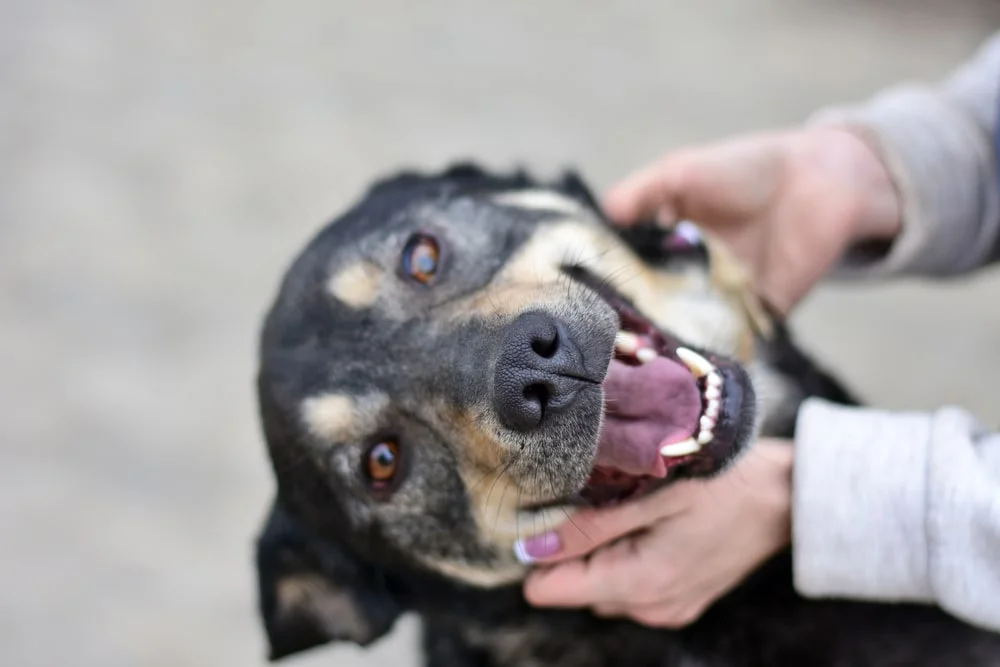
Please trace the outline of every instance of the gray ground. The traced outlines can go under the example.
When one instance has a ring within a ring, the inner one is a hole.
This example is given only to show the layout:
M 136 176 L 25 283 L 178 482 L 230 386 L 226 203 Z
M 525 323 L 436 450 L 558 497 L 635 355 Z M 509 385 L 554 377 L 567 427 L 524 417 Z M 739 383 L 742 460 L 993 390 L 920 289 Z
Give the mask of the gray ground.
M 0 373 L 0 540 L 0 664 L 13 665 L 261 665 L 264 646 L 255 620 L 250 544 L 272 490 L 250 393 L 258 319 L 290 254 L 376 174 L 407 164 L 436 166 L 453 157 L 472 156 L 502 166 L 519 160 L 544 170 L 575 163 L 599 188 L 668 147 L 740 130 L 795 122 L 820 104 L 860 97 L 903 77 L 940 75 L 974 48 L 1000 16 L 996 9 L 962 0 L 911 2 L 721 0 L 515 3 L 178 0 L 7 0 L 0 5 Z M 803 340 L 874 401 L 901 408 L 957 402 L 989 419 L 1000 329 L 996 277 L 931 289 L 920 285 L 820 293 L 798 317 Z M 346 648 L 318 652 L 293 664 L 413 664 L 413 623 L 366 656 Z

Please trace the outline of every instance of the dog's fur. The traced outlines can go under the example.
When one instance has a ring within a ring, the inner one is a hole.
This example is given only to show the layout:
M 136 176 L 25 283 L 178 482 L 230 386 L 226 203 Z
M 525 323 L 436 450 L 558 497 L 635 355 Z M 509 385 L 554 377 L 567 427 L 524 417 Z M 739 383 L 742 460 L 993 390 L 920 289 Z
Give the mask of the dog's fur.
M 399 614 L 413 610 L 423 620 L 426 663 L 432 666 L 605 666 L 969 666 L 1000 665 L 1000 637 L 972 628 L 930 606 L 875 604 L 802 599 L 793 590 L 789 553 L 777 556 L 690 626 L 673 632 L 574 611 L 532 608 L 523 600 L 520 583 L 527 571 L 512 555 L 515 539 L 553 527 L 566 507 L 544 509 L 545 503 L 580 490 L 591 469 L 603 401 L 598 387 L 580 390 L 572 410 L 527 433 L 506 427 L 491 405 L 491 377 L 506 328 L 526 312 L 545 312 L 562 321 L 597 374 L 606 366 L 618 321 L 595 291 L 567 277 L 565 267 L 582 267 L 626 296 L 645 316 L 689 345 L 739 361 L 756 391 L 757 416 L 739 437 L 742 445 L 755 434 L 791 436 L 797 407 L 809 395 L 849 404 L 851 396 L 793 345 L 785 328 L 751 298 L 741 274 L 723 249 L 712 244 L 702 254 L 677 256 L 662 246 L 664 233 L 649 225 L 625 232 L 611 230 L 583 183 L 573 175 L 544 186 L 522 173 L 498 177 L 465 164 L 435 175 L 403 174 L 376 184 L 357 205 L 318 234 L 289 269 L 263 329 L 258 389 L 263 426 L 277 481 L 277 497 L 257 546 L 260 604 L 273 660 L 339 639 L 367 646 L 389 631 Z M 413 232 L 433 232 L 443 243 L 439 274 L 433 286 L 415 284 L 399 271 L 399 254 Z M 389 489 L 373 490 L 362 472 L 366 447 L 390 436 L 401 442 L 402 478 Z M 717 474 L 736 452 L 719 452 L 669 477 Z

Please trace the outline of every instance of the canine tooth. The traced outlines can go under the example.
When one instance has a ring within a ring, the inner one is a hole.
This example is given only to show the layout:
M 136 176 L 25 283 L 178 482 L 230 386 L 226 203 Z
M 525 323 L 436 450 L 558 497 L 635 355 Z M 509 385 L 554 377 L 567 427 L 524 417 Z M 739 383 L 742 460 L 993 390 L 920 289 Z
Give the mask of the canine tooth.
M 713 364 L 699 354 L 687 348 L 682 347 L 678 347 L 676 353 L 679 359 L 688 367 L 692 374 L 699 378 L 710 373 L 716 369 Z
M 645 364 L 649 363 L 654 360 L 658 356 L 654 349 L 648 348 L 644 348 L 636 351 L 636 356 L 640 363 Z
M 693 438 L 690 437 L 679 442 L 666 445 L 660 449 L 660 454 L 665 457 L 675 457 L 688 455 L 699 451 L 700 447 L 699 443 Z
M 699 423 L 700 427 L 702 431 L 707 431 L 711 432 L 716 424 L 716 420 L 708 415 L 705 415 L 700 418 Z
M 721 398 L 721 392 L 718 387 L 708 386 L 704 392 L 704 397 L 710 401 L 713 400 L 717 400 Z
M 713 418 L 717 418 L 720 411 L 720 403 L 718 399 L 713 399 L 708 401 L 705 411 L 705 415 Z
M 720 375 L 716 371 L 712 371 L 706 375 L 706 382 L 707 386 L 712 387 L 721 388 L 722 384 L 722 379 Z
M 713 432 L 709 430 L 703 430 L 698 434 L 697 442 L 701 445 L 705 445 L 709 443 L 713 440 L 714 436 Z
M 633 333 L 625 331 L 618 331 L 615 337 L 615 349 L 622 354 L 635 355 L 639 348 L 640 342 L 638 336 Z

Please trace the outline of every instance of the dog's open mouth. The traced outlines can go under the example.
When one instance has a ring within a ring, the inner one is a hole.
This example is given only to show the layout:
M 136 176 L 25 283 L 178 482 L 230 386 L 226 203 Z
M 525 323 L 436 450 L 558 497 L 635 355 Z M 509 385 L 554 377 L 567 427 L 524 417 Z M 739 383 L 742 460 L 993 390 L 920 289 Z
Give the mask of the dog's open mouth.
M 568 269 L 571 276 L 597 292 L 619 315 L 620 329 L 616 337 L 614 356 L 603 384 L 605 395 L 605 414 L 594 469 L 580 497 L 591 505 L 604 506 L 630 498 L 656 485 L 674 470 L 683 467 L 693 474 L 709 474 L 721 468 L 739 449 L 752 431 L 753 415 L 752 389 L 746 372 L 736 363 L 708 352 L 699 352 L 659 329 L 636 310 L 626 299 L 581 268 Z

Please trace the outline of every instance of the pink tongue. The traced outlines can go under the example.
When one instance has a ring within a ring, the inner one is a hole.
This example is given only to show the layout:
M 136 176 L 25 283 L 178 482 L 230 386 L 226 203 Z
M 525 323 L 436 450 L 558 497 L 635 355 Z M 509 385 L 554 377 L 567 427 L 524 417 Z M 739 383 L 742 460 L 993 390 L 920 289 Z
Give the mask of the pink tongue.
M 659 357 L 649 363 L 633 367 L 616 360 L 612 362 L 608 375 L 603 384 L 606 397 L 606 418 L 600 437 L 596 466 L 613 467 L 632 475 L 652 475 L 660 477 L 666 475 L 666 466 L 658 450 L 663 446 L 680 441 L 695 434 L 701 411 L 701 393 L 692 374 L 684 365 L 663 357 Z

